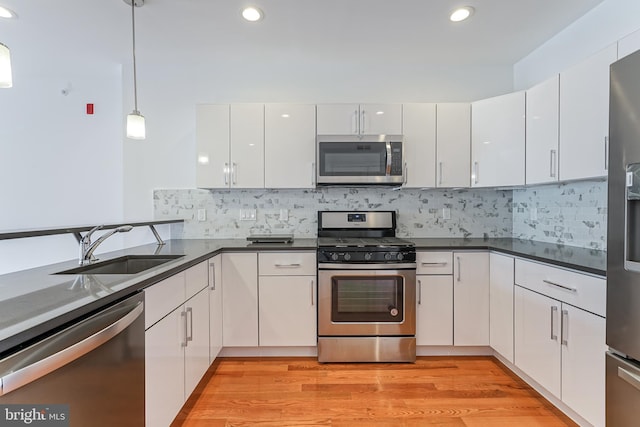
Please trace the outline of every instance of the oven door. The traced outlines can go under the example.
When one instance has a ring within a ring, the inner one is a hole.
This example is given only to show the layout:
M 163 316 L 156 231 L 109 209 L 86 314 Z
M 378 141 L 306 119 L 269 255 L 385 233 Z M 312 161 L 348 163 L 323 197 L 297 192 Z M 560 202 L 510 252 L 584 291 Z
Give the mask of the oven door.
M 359 266 L 351 265 L 341 270 L 325 269 L 320 265 L 318 273 L 318 336 L 415 336 L 415 312 L 416 278 L 415 268 L 402 268 L 397 265 L 390 269 L 386 264 L 376 266 L 366 265 Z
M 360 183 L 379 184 L 403 184 L 402 137 L 371 138 L 352 136 L 318 136 L 317 161 L 317 184 L 356 184 Z

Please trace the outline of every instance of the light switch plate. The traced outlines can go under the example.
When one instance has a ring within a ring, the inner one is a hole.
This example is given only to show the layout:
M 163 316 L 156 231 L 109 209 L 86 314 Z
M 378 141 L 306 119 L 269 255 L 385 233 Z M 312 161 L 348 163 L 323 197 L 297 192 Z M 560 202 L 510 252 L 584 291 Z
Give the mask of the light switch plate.
M 197 213 L 197 217 L 198 221 L 206 221 L 206 209 L 198 209 Z
M 279 218 L 280 221 L 288 221 L 289 217 L 288 209 L 280 209 Z
M 451 212 L 450 208 L 446 208 L 446 207 L 442 209 L 442 217 L 444 220 L 448 220 L 451 219 Z
M 240 220 L 243 221 L 256 221 L 257 218 L 256 209 L 240 209 Z
M 538 218 L 537 213 L 537 208 L 533 207 L 530 210 L 530 220 L 533 221 L 537 221 Z

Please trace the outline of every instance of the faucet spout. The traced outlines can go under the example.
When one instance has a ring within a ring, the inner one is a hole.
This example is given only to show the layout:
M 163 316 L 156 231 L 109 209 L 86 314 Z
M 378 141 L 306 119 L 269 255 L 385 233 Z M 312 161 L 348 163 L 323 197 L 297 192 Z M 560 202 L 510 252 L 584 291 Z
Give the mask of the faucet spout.
M 111 230 L 99 237 L 95 242 L 91 243 L 91 235 L 96 231 L 103 228 L 103 224 L 99 226 L 95 227 L 91 230 L 81 239 L 80 246 L 80 265 L 90 264 L 92 261 L 93 253 L 99 245 L 105 241 L 106 239 L 115 234 L 121 232 L 128 232 L 132 230 L 134 226 L 128 225 L 122 226 Z

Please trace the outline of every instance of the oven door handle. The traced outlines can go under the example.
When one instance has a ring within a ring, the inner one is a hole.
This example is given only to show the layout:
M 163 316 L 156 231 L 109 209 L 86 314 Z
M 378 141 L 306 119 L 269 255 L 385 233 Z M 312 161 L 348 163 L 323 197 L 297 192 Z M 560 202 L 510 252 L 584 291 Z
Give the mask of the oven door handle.
M 416 263 L 387 263 L 375 264 L 353 263 L 318 263 L 318 270 L 415 270 L 417 266 Z

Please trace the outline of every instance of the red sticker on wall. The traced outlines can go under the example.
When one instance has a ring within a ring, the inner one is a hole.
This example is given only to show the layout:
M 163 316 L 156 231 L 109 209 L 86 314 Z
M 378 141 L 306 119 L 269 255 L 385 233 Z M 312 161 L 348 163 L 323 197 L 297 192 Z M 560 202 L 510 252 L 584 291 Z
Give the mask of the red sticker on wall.
M 91 115 L 95 114 L 94 113 L 94 105 L 93 103 L 90 103 L 86 104 L 86 114 Z

